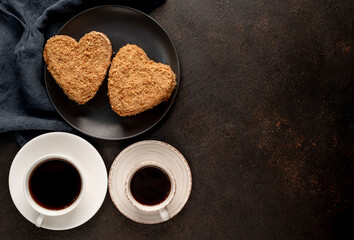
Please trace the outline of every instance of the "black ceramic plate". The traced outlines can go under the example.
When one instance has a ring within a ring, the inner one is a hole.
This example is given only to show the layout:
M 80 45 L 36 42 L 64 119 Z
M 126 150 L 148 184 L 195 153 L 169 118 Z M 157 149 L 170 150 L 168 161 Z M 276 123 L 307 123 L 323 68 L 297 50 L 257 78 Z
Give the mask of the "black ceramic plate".
M 49 96 L 54 106 L 60 115 L 73 127 L 79 131 L 90 136 L 102 139 L 111 140 L 119 140 L 133 137 L 150 129 L 161 120 L 168 111 L 175 99 L 179 83 L 180 70 L 178 57 L 175 49 L 169 37 L 162 27 L 153 19 L 149 16 L 141 12 L 131 8 L 116 6 L 103 6 L 90 9 L 77 15 L 65 24 L 57 34 L 67 35 L 72 37 L 78 41 L 85 34 L 91 31 L 99 31 L 105 33 L 109 38 L 112 44 L 114 55 L 120 48 L 129 43 L 138 45 L 146 52 L 149 58 L 155 61 L 170 65 L 172 69 L 177 75 L 177 87 L 173 92 L 169 100 L 160 104 L 152 109 L 131 117 L 120 117 L 111 109 L 107 92 L 107 78 L 105 79 L 96 96 L 84 105 L 79 105 L 75 102 L 68 99 L 49 72 L 45 69 L 45 82 Z

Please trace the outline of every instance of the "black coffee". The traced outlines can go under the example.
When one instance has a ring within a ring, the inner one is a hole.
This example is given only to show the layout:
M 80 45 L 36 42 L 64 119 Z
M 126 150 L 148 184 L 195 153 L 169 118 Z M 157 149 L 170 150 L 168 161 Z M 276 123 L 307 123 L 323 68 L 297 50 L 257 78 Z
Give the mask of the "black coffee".
M 168 176 L 165 172 L 158 168 L 154 167 L 145 167 L 138 170 L 133 176 L 131 180 L 130 186 L 133 197 L 140 203 L 146 205 L 155 205 L 160 203 L 164 201 L 168 196 L 170 192 L 171 185 L 170 180 Z
M 63 209 L 69 206 L 76 200 L 80 193 L 81 189 L 81 178 L 78 172 L 75 167 L 66 161 L 59 159 L 51 159 L 41 164 L 34 169 L 30 177 L 29 182 L 29 187 L 32 198 L 34 199 L 36 203 L 45 208 L 53 210 L 58 210 Z

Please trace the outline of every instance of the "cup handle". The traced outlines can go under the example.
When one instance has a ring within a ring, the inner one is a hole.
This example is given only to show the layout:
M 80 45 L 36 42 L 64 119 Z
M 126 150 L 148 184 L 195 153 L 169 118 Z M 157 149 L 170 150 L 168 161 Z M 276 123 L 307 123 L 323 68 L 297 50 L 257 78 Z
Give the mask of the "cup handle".
M 36 220 L 35 224 L 37 227 L 41 227 L 44 220 L 44 216 L 45 217 L 43 214 L 39 214 Z
M 159 211 L 161 218 L 163 221 L 168 221 L 166 220 L 170 219 L 170 216 L 168 211 L 167 208 L 164 208 Z

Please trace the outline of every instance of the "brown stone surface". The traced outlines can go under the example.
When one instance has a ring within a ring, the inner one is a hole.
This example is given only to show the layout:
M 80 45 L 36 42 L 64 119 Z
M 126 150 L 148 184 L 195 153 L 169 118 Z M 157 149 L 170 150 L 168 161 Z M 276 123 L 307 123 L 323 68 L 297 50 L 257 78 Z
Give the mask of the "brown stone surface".
M 73 230 L 56 232 L 40 229 L 31 224 L 17 211 L 10 198 L 7 181 L 11 161 L 19 149 L 10 134 L 2 134 L 0 142 L 1 169 L 0 174 L 0 239 L 353 239 L 353 218 L 354 186 L 353 182 L 354 132 L 353 37 L 353 1 L 318 1 L 296 0 L 274 1 L 250 0 L 220 1 L 170 0 L 151 14 L 168 32 L 179 54 L 181 65 L 181 81 L 176 100 L 166 118 L 150 131 L 133 139 L 117 142 L 102 141 L 87 138 L 101 153 L 108 169 L 116 156 L 123 148 L 134 142 L 147 139 L 155 139 L 167 142 L 181 151 L 189 162 L 193 176 L 193 189 L 189 200 L 184 209 L 170 221 L 156 225 L 142 225 L 125 218 L 114 206 L 108 195 L 101 209 L 89 222 Z

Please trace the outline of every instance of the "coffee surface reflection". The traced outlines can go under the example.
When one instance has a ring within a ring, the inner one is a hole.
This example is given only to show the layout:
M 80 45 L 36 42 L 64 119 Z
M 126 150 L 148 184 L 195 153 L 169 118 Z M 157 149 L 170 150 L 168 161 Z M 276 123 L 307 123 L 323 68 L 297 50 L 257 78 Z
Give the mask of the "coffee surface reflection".
M 80 174 L 73 165 L 66 161 L 61 159 L 49 159 L 36 167 L 32 172 L 29 181 L 29 187 L 30 193 L 35 202 L 46 209 L 55 210 L 60 210 L 68 207 L 73 204 L 80 194 L 82 184 Z
M 133 176 L 131 180 L 130 187 L 132 195 L 135 199 L 135 200 L 144 205 L 148 205 L 150 206 L 159 204 L 165 200 L 168 196 L 170 192 L 171 188 L 171 183 L 169 178 L 167 174 L 162 170 L 160 168 L 148 166 L 149 167 L 144 167 L 138 170 Z

